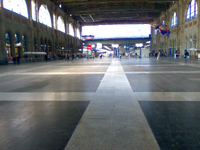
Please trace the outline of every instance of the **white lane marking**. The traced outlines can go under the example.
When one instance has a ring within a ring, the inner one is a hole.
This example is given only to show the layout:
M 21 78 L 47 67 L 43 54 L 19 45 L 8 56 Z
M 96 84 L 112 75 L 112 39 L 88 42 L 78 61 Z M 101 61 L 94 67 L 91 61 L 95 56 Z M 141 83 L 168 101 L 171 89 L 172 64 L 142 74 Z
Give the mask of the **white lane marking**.
M 140 149 L 145 149 L 147 148 L 157 150 L 159 149 L 159 147 L 152 132 L 142 111 L 137 100 L 134 97 L 134 93 L 119 61 L 114 60 L 111 64 L 104 76 L 101 83 L 98 88 L 86 110 L 83 115 L 70 140 L 66 146 L 64 150 L 81 149 L 98 149 L 103 146 L 103 149 L 123 149 L 126 145 L 126 149 Z M 106 87 L 110 89 L 114 89 L 114 93 L 107 92 L 105 89 L 103 93 L 102 90 Z M 119 144 L 118 144 L 117 140 L 120 140 Z M 123 85 L 124 90 L 121 89 Z M 114 83 L 119 85 L 112 84 Z M 129 122 L 133 121 L 133 123 Z
M 200 73 L 200 71 L 147 71 L 143 72 L 145 71 L 137 72 L 139 71 L 135 72 L 134 71 L 132 72 L 126 72 L 118 71 L 112 70 L 114 71 L 104 72 L 39 72 L 35 73 L 37 72 L 21 73 L 8 73 L 0 74 L 0 77 L 11 75 L 68 75 L 73 74 L 71 75 L 76 74 L 98 74 L 113 73 L 117 73 L 121 74 L 119 73 L 132 74 L 178 74 L 176 73 L 185 74 L 191 74 Z
M 92 98 L 94 94 L 94 92 L 0 92 L 0 101 L 90 101 Z

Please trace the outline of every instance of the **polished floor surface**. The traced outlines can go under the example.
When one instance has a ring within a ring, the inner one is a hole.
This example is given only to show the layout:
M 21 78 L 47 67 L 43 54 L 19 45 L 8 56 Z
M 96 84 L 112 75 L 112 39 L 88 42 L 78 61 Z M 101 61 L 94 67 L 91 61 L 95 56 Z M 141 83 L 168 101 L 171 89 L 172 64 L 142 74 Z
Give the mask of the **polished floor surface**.
M 122 60 L 105 58 L 101 59 L 98 58 L 89 60 L 85 59 L 76 60 L 72 62 L 63 60 L 47 62 L 40 62 L 15 65 L 0 66 L 0 149 L 3 150 L 91 150 L 120 150 L 124 149 L 129 150 L 192 150 L 200 149 L 200 78 L 200 61 L 196 59 L 187 59 L 161 58 L 157 60 L 156 58 L 128 59 L 122 58 Z

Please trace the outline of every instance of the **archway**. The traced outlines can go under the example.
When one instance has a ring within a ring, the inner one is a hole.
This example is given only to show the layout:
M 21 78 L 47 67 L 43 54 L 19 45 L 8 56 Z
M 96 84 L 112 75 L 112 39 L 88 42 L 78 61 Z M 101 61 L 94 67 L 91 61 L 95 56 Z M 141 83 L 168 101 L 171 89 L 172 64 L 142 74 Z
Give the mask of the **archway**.
M 26 38 L 23 34 L 22 37 L 22 51 L 23 53 L 27 51 L 27 45 Z
M 15 52 L 14 56 L 18 57 L 19 55 L 20 57 L 20 48 L 19 48 L 21 45 L 21 43 L 19 43 L 19 38 L 18 34 L 15 34 Z
M 47 39 L 45 37 L 44 44 L 44 51 L 48 53 L 47 43 Z
M 50 53 L 52 53 L 52 45 L 50 40 L 48 40 L 48 48 Z
M 11 36 L 9 32 L 8 31 L 5 35 L 5 41 L 6 45 L 5 48 L 8 59 L 8 62 L 11 62 L 12 60 L 12 53 L 11 40 Z
M 41 48 L 41 52 L 44 52 L 44 44 L 42 36 L 40 42 Z
M 34 51 L 37 52 L 38 51 L 37 48 L 37 40 L 35 36 L 34 39 Z
M 174 56 L 176 48 L 176 42 L 175 38 L 172 42 L 172 56 Z

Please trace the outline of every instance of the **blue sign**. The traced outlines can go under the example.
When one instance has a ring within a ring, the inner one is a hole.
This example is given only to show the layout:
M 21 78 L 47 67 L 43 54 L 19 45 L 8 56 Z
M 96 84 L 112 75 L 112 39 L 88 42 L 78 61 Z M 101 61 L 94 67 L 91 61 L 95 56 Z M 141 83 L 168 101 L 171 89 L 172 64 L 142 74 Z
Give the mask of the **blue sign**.
M 130 49 L 130 45 L 128 44 L 126 44 L 126 51 L 129 51 Z

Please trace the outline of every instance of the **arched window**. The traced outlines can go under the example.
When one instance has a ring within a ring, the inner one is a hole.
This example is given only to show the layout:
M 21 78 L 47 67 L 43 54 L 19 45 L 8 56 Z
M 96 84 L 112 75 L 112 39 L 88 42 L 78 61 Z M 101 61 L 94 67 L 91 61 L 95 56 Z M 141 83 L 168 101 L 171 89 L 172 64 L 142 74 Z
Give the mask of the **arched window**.
M 41 52 L 44 52 L 44 44 L 42 36 L 40 40 L 41 48 Z
M 34 38 L 34 45 L 35 53 L 37 50 L 37 40 L 35 36 Z
M 52 52 L 52 45 L 50 40 L 48 40 L 48 46 L 49 52 Z
M 26 38 L 23 34 L 22 39 L 22 51 L 25 52 L 27 51 L 26 42 Z
M 177 26 L 177 16 L 175 11 L 172 16 L 171 25 L 171 27 L 173 27 Z
M 78 28 L 77 29 L 77 36 L 80 40 L 81 35 L 80 37 L 80 32 Z
M 20 52 L 19 49 L 19 38 L 18 34 L 15 34 L 15 56 L 18 57 Z
M 11 57 L 11 37 L 10 33 L 7 32 L 5 35 L 6 48 L 6 52 L 8 57 Z
M 32 13 L 32 18 L 35 22 L 36 20 L 36 5 L 34 0 L 31 1 Z
M 43 5 L 41 5 L 39 11 L 39 22 L 43 24 L 49 26 L 47 27 L 52 27 L 51 19 L 50 14 L 48 10 L 47 6 Z
M 74 36 L 74 32 L 72 24 L 70 22 L 69 27 L 69 35 Z
M 23 16 L 27 18 L 28 18 L 28 12 L 27 5 L 25 0 L 4 0 L 3 3 L 4 8 L 14 12 Z
M 196 0 L 192 0 L 190 3 L 188 8 L 187 11 L 186 19 L 189 20 L 193 18 L 196 18 L 197 16 L 198 11 L 197 2 L 194 1 Z
M 64 22 L 61 16 L 59 16 L 57 22 L 57 26 L 58 30 L 64 33 L 65 33 L 65 27 Z

